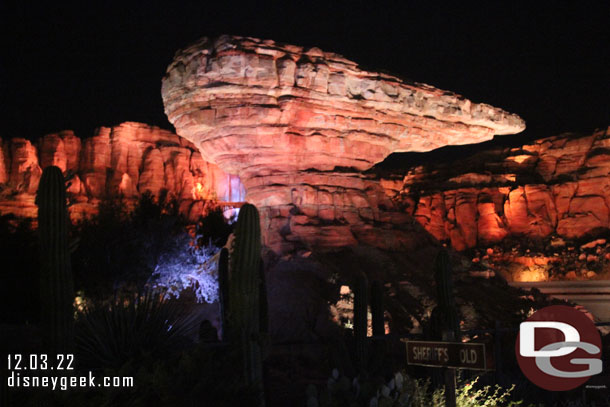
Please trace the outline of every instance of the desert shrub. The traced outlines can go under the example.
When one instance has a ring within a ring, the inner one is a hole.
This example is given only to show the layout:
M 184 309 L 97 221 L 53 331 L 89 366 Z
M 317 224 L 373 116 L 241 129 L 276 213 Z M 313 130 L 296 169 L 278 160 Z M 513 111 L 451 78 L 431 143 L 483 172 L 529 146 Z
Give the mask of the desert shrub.
M 112 300 L 88 306 L 83 312 L 78 314 L 76 329 L 76 347 L 79 357 L 79 362 L 90 367 L 119 367 L 130 360 L 137 361 L 149 356 L 157 358 L 164 357 L 188 345 L 199 320 L 191 315 L 183 313 L 183 308 L 175 302 L 164 300 L 162 294 L 150 291 L 140 295 L 130 296 L 118 296 Z
M 101 201 L 97 215 L 76 225 L 76 233 L 80 238 L 79 246 L 72 257 L 76 289 L 84 291 L 85 296 L 98 299 L 110 297 L 116 291 L 120 290 L 137 292 L 142 290 L 153 270 L 160 253 L 173 249 L 175 236 L 183 231 L 185 223 L 180 217 L 172 215 L 163 216 L 161 205 L 144 196 L 131 213 L 121 199 Z
M 210 208 L 209 212 L 197 223 L 197 230 L 199 238 L 198 245 L 203 246 L 211 244 L 218 247 L 224 246 L 229 236 L 233 229 L 232 225 L 225 219 L 223 212 L 220 207 L 216 206 Z
M 97 215 L 73 225 L 70 234 L 78 239 L 78 245 L 71 258 L 76 291 L 86 298 L 97 300 L 112 298 L 115 292 L 141 292 L 149 284 L 154 273 L 166 271 L 180 262 L 185 266 L 180 268 L 184 276 L 195 270 L 195 265 L 200 264 L 214 254 L 216 246 L 223 245 L 232 229 L 219 208 L 213 209 L 193 226 L 194 234 L 187 231 L 188 221 L 178 214 L 174 203 L 156 200 L 149 195 L 144 195 L 131 210 L 122 199 L 106 199 L 100 203 Z M 12 215 L 2 215 L 0 219 L 0 256 L 3 260 L 0 275 L 0 321 L 4 323 L 37 323 L 39 316 L 39 271 L 38 236 L 32 220 L 19 218 Z M 174 286 L 175 290 L 192 287 L 194 291 L 199 290 L 198 299 L 206 301 L 213 300 L 211 285 L 215 284 L 214 276 L 198 273 L 198 281 L 182 280 L 184 284 Z
M 194 235 L 187 231 L 188 221 L 177 213 L 175 203 L 158 201 L 146 193 L 131 212 L 120 198 L 101 202 L 98 215 L 76 225 L 76 233 L 80 239 L 79 245 L 72 257 L 76 289 L 82 291 L 87 298 L 100 299 L 112 297 L 115 292 L 142 292 L 151 281 L 153 274 L 168 276 L 170 269 L 188 274 L 192 272 L 195 264 L 205 261 L 214 251 L 209 239 L 204 242 L 201 231 L 205 226 L 206 236 L 214 237 L 211 242 L 221 241 L 218 236 L 224 236 L 231 227 L 220 214 L 221 220 L 215 212 L 199 220 Z M 189 288 L 189 284 L 184 284 L 176 289 Z M 197 242 L 207 244 L 202 247 Z M 207 280 L 200 281 L 207 284 Z
M 430 379 L 414 379 L 405 374 L 398 372 L 388 382 L 378 379 L 356 378 L 352 380 L 342 375 L 335 369 L 328 380 L 326 388 L 319 391 L 315 386 L 310 385 L 307 389 L 307 407 L 342 406 L 387 407 L 445 407 L 444 389 L 431 389 Z M 471 381 L 458 380 L 456 394 L 456 406 L 461 407 L 474 407 L 485 406 L 494 407 L 519 405 L 523 401 L 510 401 L 511 393 L 514 389 L 514 385 L 506 389 L 498 385 L 492 386 L 477 386 L 478 377 Z
M 218 271 L 217 266 L 218 260 L 216 255 L 220 249 L 212 244 L 204 246 L 195 245 L 190 235 L 184 233 L 175 237 L 176 249 L 163 251 L 158 258 L 148 282 L 152 287 L 164 289 L 164 298 L 180 298 L 181 294 L 187 290 L 193 293 L 197 302 L 213 303 L 218 299 Z

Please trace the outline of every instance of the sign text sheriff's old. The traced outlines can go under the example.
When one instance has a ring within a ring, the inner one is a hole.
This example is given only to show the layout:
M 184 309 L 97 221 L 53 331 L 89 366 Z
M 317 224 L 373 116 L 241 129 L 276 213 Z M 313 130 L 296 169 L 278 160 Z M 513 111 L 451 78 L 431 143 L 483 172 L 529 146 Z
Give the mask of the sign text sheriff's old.
M 480 343 L 435 342 L 431 341 L 410 341 L 405 341 L 407 348 L 407 363 L 410 365 L 418 365 L 436 367 L 443 367 L 467 369 L 482 370 L 487 370 L 485 350 L 485 345 Z

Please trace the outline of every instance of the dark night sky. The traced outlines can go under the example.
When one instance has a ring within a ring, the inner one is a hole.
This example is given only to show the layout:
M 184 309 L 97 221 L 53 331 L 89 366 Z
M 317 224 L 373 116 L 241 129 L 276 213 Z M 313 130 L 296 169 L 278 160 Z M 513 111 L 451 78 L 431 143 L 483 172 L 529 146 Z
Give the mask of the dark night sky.
M 0 134 L 4 137 L 35 137 L 66 128 L 76 129 L 78 136 L 89 136 L 95 127 L 129 120 L 140 121 L 172 129 L 164 114 L 160 93 L 160 81 L 175 51 L 203 36 L 214 36 L 225 33 L 266 38 L 340 53 L 370 69 L 385 70 L 406 78 L 456 92 L 474 101 L 485 102 L 521 115 L 528 124 L 527 137 L 549 136 L 564 131 L 588 131 L 610 125 L 610 2 L 489 1 L 487 5 L 469 6 L 467 2 L 404 1 L 391 3 L 333 0 L 318 3 L 283 1 L 268 7 L 254 1 L 243 4 L 226 1 L 168 2 L 143 2 L 125 7 L 124 2 L 79 2 L 77 7 L 53 1 L 47 6 L 2 4 L 3 41 L 1 59 L 1 103 L 4 114 Z

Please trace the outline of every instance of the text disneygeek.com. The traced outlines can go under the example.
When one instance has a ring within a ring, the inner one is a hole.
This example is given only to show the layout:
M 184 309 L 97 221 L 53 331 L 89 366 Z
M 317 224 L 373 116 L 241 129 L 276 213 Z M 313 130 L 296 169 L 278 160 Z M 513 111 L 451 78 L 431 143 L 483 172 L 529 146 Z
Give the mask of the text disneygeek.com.
M 8 356 L 8 371 L 7 384 L 8 388 L 44 388 L 63 391 L 73 388 L 111 388 L 134 387 L 133 377 L 107 376 L 96 378 L 91 370 L 85 375 L 77 375 L 73 367 L 74 355 L 70 354 L 49 356 L 45 354 L 33 354 L 29 355 L 13 354 Z M 43 375 L 51 371 L 62 372 L 57 375 Z
M 86 376 L 24 376 L 17 372 L 12 371 L 8 378 L 7 383 L 9 388 L 48 388 L 52 390 L 60 390 L 64 391 L 70 388 L 82 388 L 111 387 L 115 388 L 124 387 L 133 387 L 133 377 L 123 377 L 113 376 L 109 377 L 105 376 L 98 380 L 90 370 Z

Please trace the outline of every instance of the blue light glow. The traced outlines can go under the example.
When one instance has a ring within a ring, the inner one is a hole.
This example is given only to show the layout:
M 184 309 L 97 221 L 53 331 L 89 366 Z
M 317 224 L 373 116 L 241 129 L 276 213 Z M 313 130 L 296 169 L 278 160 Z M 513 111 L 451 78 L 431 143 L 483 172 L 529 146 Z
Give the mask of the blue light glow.
M 149 282 L 154 288 L 161 288 L 165 290 L 165 298 L 179 298 L 183 291 L 190 288 L 194 290 L 198 302 L 212 303 L 218 300 L 218 282 L 217 257 L 220 249 L 210 244 L 203 247 L 192 246 L 192 239 L 186 234 L 180 240 L 178 247 L 183 249 L 162 255 Z

